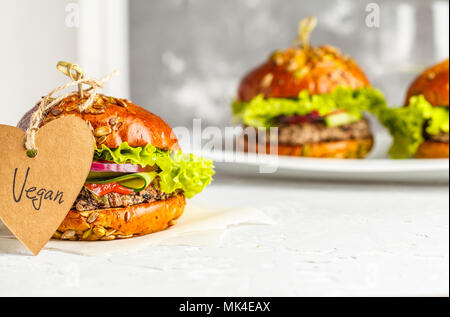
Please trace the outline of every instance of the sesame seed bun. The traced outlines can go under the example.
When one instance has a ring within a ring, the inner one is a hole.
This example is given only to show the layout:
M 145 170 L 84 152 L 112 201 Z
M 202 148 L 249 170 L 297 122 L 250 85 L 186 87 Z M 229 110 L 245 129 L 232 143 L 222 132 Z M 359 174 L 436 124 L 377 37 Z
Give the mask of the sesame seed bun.
M 415 158 L 422 159 L 444 159 L 449 158 L 449 144 L 447 143 L 440 142 L 424 141 L 420 146 L 416 154 L 415 153 Z
M 420 75 L 417 78 L 412 84 L 409 89 L 406 96 L 405 105 L 408 105 L 411 97 L 423 94 L 427 101 L 431 103 L 434 106 L 440 106 L 449 107 L 449 60 L 447 60 L 431 67 L 427 69 Z
M 93 133 L 96 137 L 97 145 L 105 144 L 108 148 L 117 148 L 121 143 L 126 142 L 133 147 L 140 147 L 150 144 L 161 149 L 168 150 L 174 150 L 179 148 L 177 139 L 170 126 L 158 116 L 134 104 L 127 100 L 99 95 L 95 99 L 93 104 L 87 111 L 80 113 L 77 106 L 86 100 L 76 96 L 67 97 L 49 111 L 43 122 L 43 125 L 55 119 L 63 116 L 72 115 L 78 116 L 87 122 L 92 129 Z M 36 106 L 26 114 L 19 122 L 18 127 L 24 130 L 28 128 L 31 115 L 37 108 Z
M 342 54 L 337 48 L 330 46 L 322 46 L 306 51 L 301 48 L 291 48 L 284 51 L 279 51 L 272 55 L 269 60 L 246 75 L 240 84 L 238 91 L 238 101 L 249 101 L 262 93 L 266 98 L 297 98 L 301 91 L 306 90 L 313 94 L 321 94 L 330 93 L 340 86 L 350 87 L 355 89 L 370 86 L 369 82 L 363 71 L 359 67 L 351 58 Z
M 62 223 L 53 237 L 57 239 L 80 240 L 94 241 L 99 240 L 110 240 L 128 238 L 144 235 L 164 230 L 173 224 L 183 213 L 186 202 L 184 195 L 177 195 L 165 200 L 141 204 L 123 208 L 116 208 L 95 210 L 84 212 L 79 212 L 75 210 L 71 210 Z M 91 217 L 94 213 L 97 217 Z M 96 220 L 91 222 L 91 218 Z
M 301 145 L 293 145 L 279 144 L 275 149 L 271 147 L 270 143 L 265 144 L 253 143 L 249 143 L 247 139 L 244 139 L 240 146 L 243 151 L 251 153 L 268 154 L 276 154 L 284 156 L 319 158 L 351 159 L 361 159 L 366 157 L 372 148 L 374 144 L 373 138 L 365 138 L 367 139 L 346 140 L 314 143 Z

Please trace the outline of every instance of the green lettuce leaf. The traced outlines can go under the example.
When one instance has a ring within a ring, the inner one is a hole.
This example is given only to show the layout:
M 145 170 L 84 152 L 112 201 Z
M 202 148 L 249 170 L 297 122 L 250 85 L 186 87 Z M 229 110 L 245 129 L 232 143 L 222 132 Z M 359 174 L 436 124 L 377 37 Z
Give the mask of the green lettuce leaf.
M 249 126 L 258 127 L 270 127 L 276 124 L 276 119 L 280 116 L 307 115 L 316 110 L 322 116 L 327 116 L 338 110 L 344 110 L 356 121 L 362 118 L 364 111 L 375 115 L 393 136 L 394 142 L 390 150 L 390 157 L 397 159 L 409 158 L 415 154 L 423 140 L 424 125 L 427 133 L 434 136 L 440 133 L 449 133 L 449 107 L 434 107 L 422 96 L 416 96 L 411 98 L 409 107 L 389 108 L 381 92 L 372 88 L 365 88 L 355 89 L 340 87 L 330 94 L 318 95 L 311 95 L 306 91 L 300 92 L 298 99 L 288 99 L 272 98 L 266 99 L 261 95 L 248 102 L 234 102 L 233 107 L 233 113 L 236 119 Z M 328 126 L 333 125 L 332 120 L 324 120 Z M 337 120 L 338 124 L 349 123 L 345 120 Z
M 191 198 L 202 191 L 205 187 L 211 183 L 214 172 L 213 161 L 194 156 L 193 154 L 186 154 L 180 151 L 172 152 L 159 149 L 149 144 L 144 147 L 130 147 L 127 142 L 123 142 L 117 149 L 111 149 L 103 145 L 99 148 L 95 148 L 94 160 L 105 160 L 114 162 L 118 164 L 130 163 L 143 166 L 156 166 L 159 168 L 157 176 L 159 180 L 161 190 L 166 193 L 171 193 L 181 189 L 187 198 Z
M 340 87 L 333 92 L 328 94 L 316 95 L 310 95 L 308 91 L 302 91 L 299 95 L 297 99 L 291 99 L 273 98 L 265 99 L 263 95 L 259 95 L 248 103 L 236 102 L 233 105 L 233 110 L 235 117 L 241 120 L 245 125 L 256 127 L 269 127 L 276 124 L 276 119 L 280 116 L 307 115 L 316 110 L 321 116 L 325 116 L 340 110 L 344 110 L 357 120 L 361 120 L 363 115 L 363 111 L 374 112 L 381 108 L 386 108 L 386 103 L 384 97 L 380 91 L 369 87 L 356 89 Z
M 423 132 L 426 124 L 426 132 L 430 135 L 437 135 L 442 132 L 449 133 L 449 109 L 446 107 L 434 107 L 421 95 L 410 98 L 410 103 L 408 107 L 394 108 L 388 108 L 382 109 L 377 114 L 380 121 L 389 131 L 392 136 L 394 141 L 390 151 L 390 156 L 395 159 L 404 159 L 412 157 L 417 151 L 420 145 L 424 141 Z

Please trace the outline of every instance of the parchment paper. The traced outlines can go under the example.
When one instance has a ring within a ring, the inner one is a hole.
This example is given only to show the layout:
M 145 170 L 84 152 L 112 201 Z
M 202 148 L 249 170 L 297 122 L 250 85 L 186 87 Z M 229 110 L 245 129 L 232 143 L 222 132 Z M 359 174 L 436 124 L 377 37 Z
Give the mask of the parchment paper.
M 230 226 L 241 225 L 271 225 L 275 222 L 259 210 L 250 208 L 230 209 L 222 209 L 215 207 L 200 205 L 193 205 L 188 203 L 185 212 L 176 225 L 164 231 L 137 238 L 121 240 L 94 242 L 60 241 L 52 240 L 45 246 L 44 250 L 91 256 L 134 252 L 146 248 L 156 246 L 194 246 L 198 247 L 205 246 L 220 246 L 223 235 Z M 0 223 L 0 254 L 29 254 L 25 247 L 20 244 L 2 223 Z

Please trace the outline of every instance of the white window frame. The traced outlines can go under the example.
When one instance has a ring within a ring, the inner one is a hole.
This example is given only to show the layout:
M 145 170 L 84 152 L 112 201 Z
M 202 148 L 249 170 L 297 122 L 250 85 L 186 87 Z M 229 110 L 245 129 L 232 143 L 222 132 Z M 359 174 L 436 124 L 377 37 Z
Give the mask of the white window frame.
M 87 71 L 87 75 L 98 78 L 102 78 L 116 69 L 120 71 L 119 75 L 106 84 L 103 93 L 125 98 L 130 98 L 130 69 L 129 52 L 130 48 L 129 41 L 129 17 L 128 0 L 79 0 L 80 16 L 80 21 L 77 39 L 78 43 L 77 48 L 78 63 L 83 69 Z

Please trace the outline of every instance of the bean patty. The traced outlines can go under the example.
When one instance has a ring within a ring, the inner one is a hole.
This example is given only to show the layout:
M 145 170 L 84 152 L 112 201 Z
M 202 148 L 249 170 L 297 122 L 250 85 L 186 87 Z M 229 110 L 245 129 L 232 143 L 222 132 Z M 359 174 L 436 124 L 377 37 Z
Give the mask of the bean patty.
M 278 141 L 280 144 L 301 145 L 315 143 L 337 141 L 357 139 L 364 139 L 372 137 L 370 126 L 367 120 L 365 119 L 346 125 L 335 127 L 327 127 L 323 121 L 300 124 L 284 124 L 279 127 L 278 137 Z
M 173 194 L 167 194 L 162 192 L 157 187 L 151 186 L 144 190 L 130 195 L 123 195 L 116 193 L 110 193 L 99 198 L 84 187 L 77 198 L 72 208 L 73 209 L 79 211 L 87 211 L 101 209 L 124 207 L 166 199 L 170 197 Z

